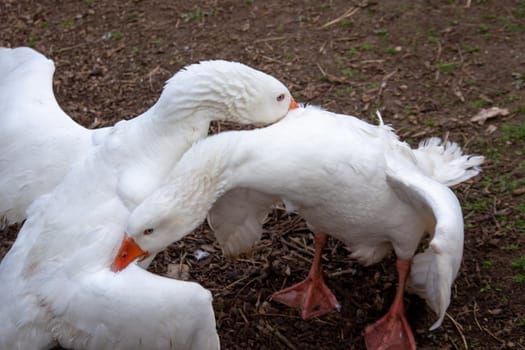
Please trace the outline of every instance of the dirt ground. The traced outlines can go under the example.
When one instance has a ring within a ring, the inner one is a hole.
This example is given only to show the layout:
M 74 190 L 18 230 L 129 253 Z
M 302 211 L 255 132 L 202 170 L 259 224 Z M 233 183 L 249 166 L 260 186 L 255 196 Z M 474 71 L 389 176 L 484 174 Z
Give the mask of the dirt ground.
M 214 58 L 240 61 L 276 76 L 288 86 L 298 101 L 320 105 L 336 112 L 354 115 L 375 122 L 374 111 L 380 109 L 386 123 L 392 124 L 400 136 L 414 145 L 430 134 L 459 142 L 468 153 L 484 154 L 487 158 L 482 174 L 454 189 L 462 204 L 465 220 L 465 250 L 462 268 L 453 288 L 452 301 L 443 325 L 436 331 L 427 331 L 436 318 L 420 298 L 406 295 L 408 314 L 419 349 L 525 349 L 525 0 L 372 1 L 322 0 L 285 1 L 269 0 L 162 1 L 158 0 L 111 1 L 5 0 L 0 1 L 0 46 L 29 45 L 56 61 L 55 91 L 62 108 L 85 127 L 100 127 L 138 115 L 154 103 L 166 79 L 186 64 Z M 212 290 L 219 334 L 224 349 L 364 349 L 363 329 L 386 312 L 394 295 L 396 279 L 393 257 L 371 267 L 362 267 L 349 258 L 344 244 L 332 239 L 324 255 L 328 284 L 342 304 L 342 312 L 303 322 L 296 311 L 269 301 L 270 294 L 305 277 L 313 254 L 312 237 L 301 218 L 276 210 L 266 225 L 265 235 L 252 253 L 232 262 L 224 258 L 205 225 L 158 256 L 151 270 L 164 275 L 169 264 L 186 265 L 191 279 Z M 470 121 L 481 109 L 491 107 L 508 108 L 508 115 L 499 115 L 481 124 Z M 0 257 L 4 255 L 16 237 L 16 226 L 0 232 Z M 193 252 L 199 248 L 210 252 L 210 257 L 197 261 Z M 216 123 L 212 131 L 234 127 Z

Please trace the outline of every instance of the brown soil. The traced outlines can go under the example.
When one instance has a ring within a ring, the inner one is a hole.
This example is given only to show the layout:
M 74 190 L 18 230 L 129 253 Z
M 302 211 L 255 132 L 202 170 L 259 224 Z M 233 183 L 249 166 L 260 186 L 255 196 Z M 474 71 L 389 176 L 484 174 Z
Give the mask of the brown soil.
M 373 111 L 380 109 L 386 122 L 393 125 L 401 137 L 415 143 L 427 136 L 449 134 L 449 139 L 460 142 L 467 152 L 487 155 L 483 174 L 455 189 L 464 209 L 466 232 L 464 262 L 453 289 L 452 302 L 443 325 L 436 331 L 427 331 L 435 317 L 418 297 L 406 296 L 408 315 L 420 349 L 525 349 L 525 157 L 525 0 L 380 1 L 314 0 L 297 1 L 255 0 L 162 1 L 158 0 L 110 1 L 57 1 L 3 0 L 0 4 L 0 46 L 32 46 L 56 61 L 55 88 L 58 100 L 68 114 L 87 127 L 101 127 L 138 114 L 153 104 L 160 92 L 164 81 L 184 65 L 209 58 L 236 60 L 268 72 L 286 83 L 299 101 L 321 105 L 330 110 L 374 120 Z M 164 274 L 168 263 L 188 264 L 190 277 L 213 291 L 219 335 L 224 349 L 364 349 L 362 329 L 385 313 L 394 295 L 396 277 L 392 258 L 372 267 L 363 267 L 348 258 L 348 251 L 342 243 L 332 240 L 324 253 L 328 283 L 343 306 L 342 312 L 303 322 L 295 311 L 268 300 L 271 293 L 305 277 L 312 257 L 312 238 L 301 219 L 276 210 L 267 225 L 265 235 L 251 256 L 243 256 L 235 262 L 226 260 L 204 226 L 158 256 L 151 269 Z M 510 115 L 496 117 L 481 125 L 469 121 L 482 107 L 509 108 Z M 2 257 L 16 237 L 17 227 L 0 232 Z M 211 252 L 209 257 L 198 262 L 192 254 L 197 247 Z

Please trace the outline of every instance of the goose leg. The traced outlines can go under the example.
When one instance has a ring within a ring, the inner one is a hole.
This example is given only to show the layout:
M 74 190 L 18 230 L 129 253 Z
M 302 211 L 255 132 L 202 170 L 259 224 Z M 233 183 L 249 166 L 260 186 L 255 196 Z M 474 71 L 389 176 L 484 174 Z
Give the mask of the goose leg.
M 416 346 L 414 337 L 410 327 L 406 319 L 403 299 L 403 295 L 408 274 L 410 270 L 411 260 L 405 260 L 397 258 L 396 267 L 399 279 L 395 297 L 390 309 L 387 314 L 374 324 L 365 328 L 365 342 L 367 350 L 415 350 Z
M 305 320 L 320 316 L 334 311 L 335 310 L 339 311 L 341 307 L 333 294 L 328 288 L 324 282 L 322 267 L 321 262 L 322 251 L 326 244 L 327 238 L 327 234 L 316 234 L 314 237 L 315 253 L 313 262 L 307 278 L 301 282 L 283 290 L 277 292 L 272 295 L 271 299 L 297 309 L 301 310 L 301 317 Z

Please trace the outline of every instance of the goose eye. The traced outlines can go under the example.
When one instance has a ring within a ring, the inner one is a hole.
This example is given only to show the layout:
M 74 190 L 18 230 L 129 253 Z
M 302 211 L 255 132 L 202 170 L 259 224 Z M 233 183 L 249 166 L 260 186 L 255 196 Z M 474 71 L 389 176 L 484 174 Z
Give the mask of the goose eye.
M 152 234 L 154 230 L 153 228 L 150 228 L 143 231 L 144 235 L 150 235 Z
M 285 98 L 285 94 L 281 94 L 277 96 L 276 100 L 279 102 L 283 101 Z

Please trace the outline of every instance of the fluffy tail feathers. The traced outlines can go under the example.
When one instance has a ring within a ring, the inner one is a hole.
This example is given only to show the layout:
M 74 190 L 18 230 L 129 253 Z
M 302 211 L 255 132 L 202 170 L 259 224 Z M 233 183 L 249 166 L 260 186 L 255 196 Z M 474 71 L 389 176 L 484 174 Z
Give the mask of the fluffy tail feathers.
M 478 174 L 482 170 L 478 167 L 486 160 L 483 156 L 471 155 L 464 155 L 460 147 L 457 143 L 448 141 L 443 143 L 439 137 L 432 137 L 421 142 L 418 148 L 413 151 L 419 166 L 425 174 L 431 177 L 435 180 L 447 186 L 452 186 L 465 181 Z

